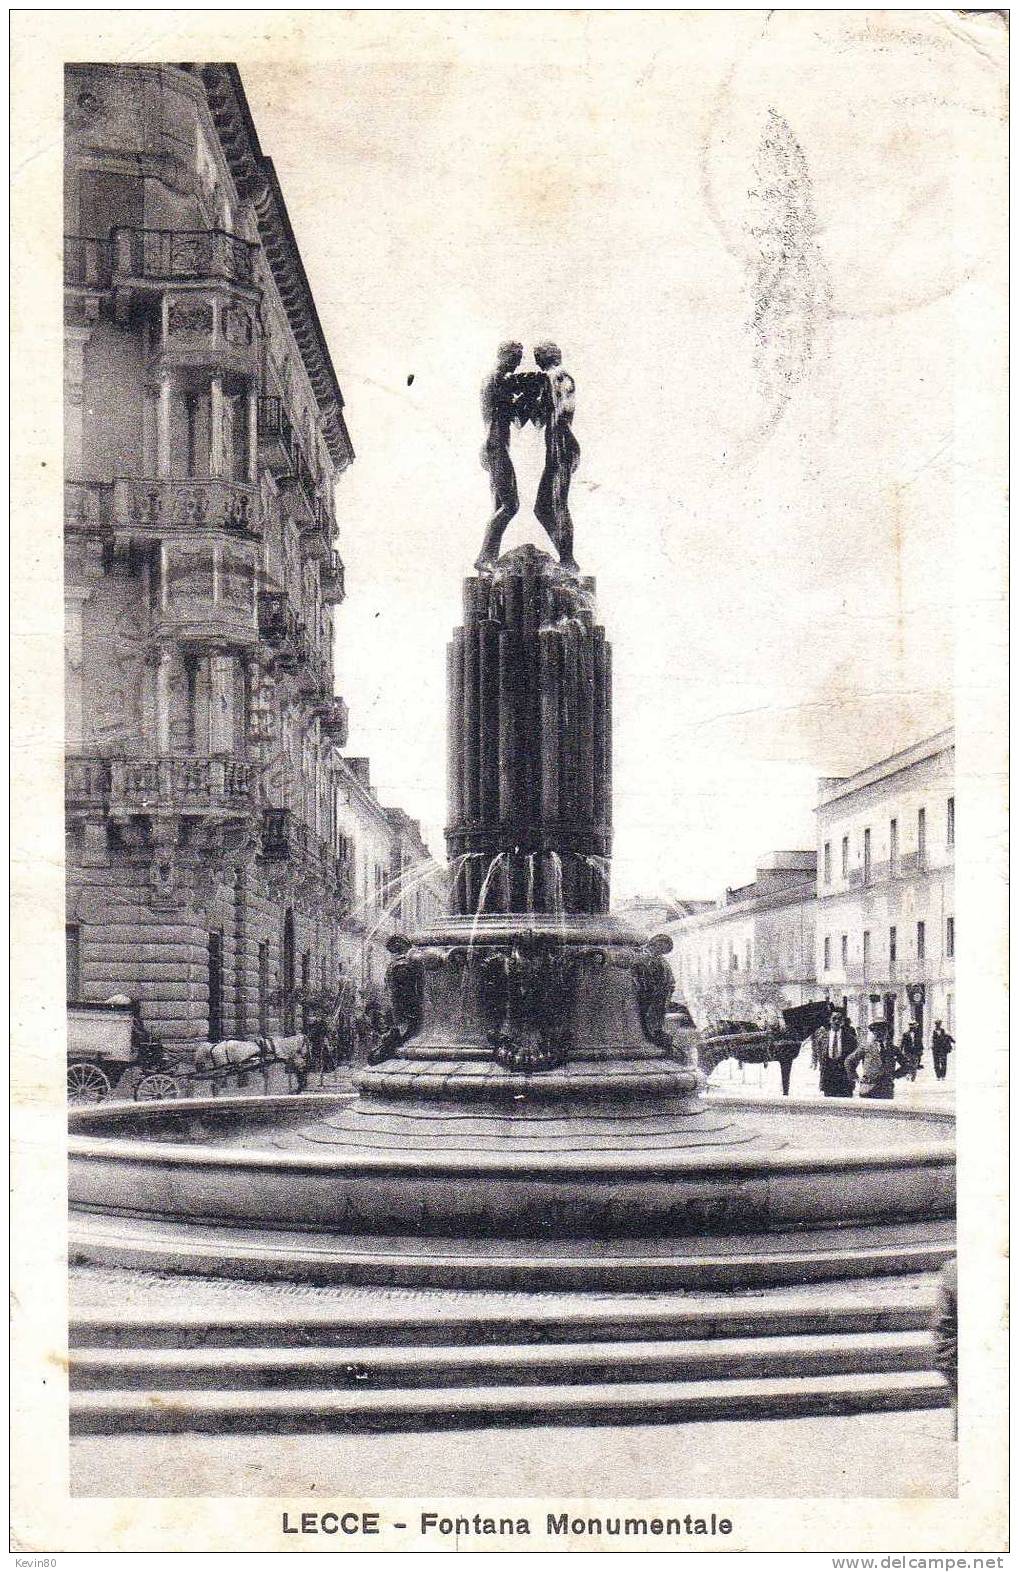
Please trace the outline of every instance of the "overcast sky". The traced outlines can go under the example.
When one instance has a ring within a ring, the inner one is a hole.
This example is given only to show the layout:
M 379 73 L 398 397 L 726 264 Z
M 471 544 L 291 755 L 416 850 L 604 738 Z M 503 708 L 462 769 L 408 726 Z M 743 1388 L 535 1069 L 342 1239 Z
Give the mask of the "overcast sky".
M 350 752 L 369 754 L 378 794 L 418 817 L 440 856 L 445 802 L 444 651 L 489 509 L 477 391 L 501 339 L 556 337 L 578 386 L 575 428 L 583 453 L 572 492 L 578 561 L 598 582 L 600 614 L 615 648 L 615 893 L 712 895 L 751 876 L 759 853 L 811 844 L 817 776 L 846 773 L 949 723 L 953 710 L 953 558 L 966 507 L 956 410 L 967 323 L 983 307 L 989 210 L 1002 201 L 986 158 L 1001 145 L 999 74 L 944 13 L 692 13 L 357 14 L 304 15 L 322 35 L 315 68 L 238 57 L 263 148 L 274 158 L 343 390 L 357 459 L 337 490 L 349 598 L 338 614 L 338 685 L 352 707 Z M 522 508 L 504 543 L 545 542 L 529 510 L 538 468 L 537 435 L 519 446 Z

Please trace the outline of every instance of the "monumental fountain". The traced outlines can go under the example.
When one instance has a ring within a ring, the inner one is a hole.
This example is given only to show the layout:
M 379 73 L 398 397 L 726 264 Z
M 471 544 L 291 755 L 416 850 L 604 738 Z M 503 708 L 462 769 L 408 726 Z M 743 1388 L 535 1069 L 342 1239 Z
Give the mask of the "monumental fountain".
M 769 1104 L 710 1093 L 670 1040 L 665 1016 L 672 989 L 668 939 L 646 939 L 609 914 L 612 819 L 612 662 L 591 579 L 576 569 L 568 494 L 579 451 L 571 430 L 574 388 L 553 345 L 536 351 L 537 371 L 519 373 L 519 346 L 505 346 L 485 388 L 486 462 L 496 505 L 474 573 L 464 582 L 463 619 L 447 648 L 450 917 L 423 931 L 390 938 L 390 1028 L 375 1061 L 360 1071 L 356 1095 L 213 1099 L 76 1109 L 70 1113 L 71 1259 L 231 1277 L 389 1284 L 599 1288 L 734 1287 L 929 1269 L 945 1257 L 954 1202 L 952 1120 L 946 1115 L 850 1102 Z M 502 533 L 518 508 L 509 434 L 529 421 L 544 428 L 546 464 L 534 512 L 550 534 L 556 556 L 526 546 L 500 555 Z

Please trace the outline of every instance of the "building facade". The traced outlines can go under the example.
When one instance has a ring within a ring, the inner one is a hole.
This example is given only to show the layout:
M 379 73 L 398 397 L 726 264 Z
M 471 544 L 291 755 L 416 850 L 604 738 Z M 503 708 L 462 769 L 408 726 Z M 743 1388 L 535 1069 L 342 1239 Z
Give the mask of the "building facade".
M 380 805 L 352 814 L 348 802 L 360 792 L 357 763 L 345 761 L 347 706 L 334 692 L 334 614 L 344 597 L 344 569 L 335 541 L 334 489 L 353 456 L 340 391 L 273 165 L 260 148 L 238 74 L 232 66 L 69 66 L 65 86 L 65 497 L 67 944 L 69 997 L 98 1002 L 118 992 L 138 1000 L 146 1025 L 168 1045 L 294 1029 L 310 996 L 332 992 L 345 967 L 364 967 L 365 911 L 384 908 L 399 834 Z
M 783 1005 L 801 1004 L 817 996 L 815 981 L 815 853 L 808 851 L 778 851 L 761 860 L 753 883 L 728 890 L 720 901 L 667 924 L 664 930 L 674 940 L 670 959 L 679 997 L 688 1005 L 698 1026 L 725 1019 L 775 1020 Z
M 937 1018 L 952 1032 L 955 1018 L 955 923 L 954 878 L 955 835 L 954 734 L 949 729 L 843 779 L 821 781 L 817 811 L 818 841 L 816 951 L 816 975 L 826 996 L 844 1003 L 857 1027 L 883 1016 L 898 1037 L 912 1019 L 919 1023 L 926 1043 Z

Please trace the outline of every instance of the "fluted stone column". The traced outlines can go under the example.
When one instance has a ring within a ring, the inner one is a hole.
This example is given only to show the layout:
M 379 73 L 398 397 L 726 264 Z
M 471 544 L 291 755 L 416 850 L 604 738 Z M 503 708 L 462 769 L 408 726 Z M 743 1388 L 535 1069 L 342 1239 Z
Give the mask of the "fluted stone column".
M 452 867 L 453 911 L 473 915 L 493 859 L 501 856 L 503 866 L 487 881 L 485 911 L 602 913 L 608 909 L 608 859 L 611 850 L 610 719 L 610 670 L 604 630 L 594 623 L 594 580 L 569 576 L 546 555 L 528 546 L 503 556 L 494 569 L 464 581 L 464 622 L 448 648 L 449 800 L 448 846 Z

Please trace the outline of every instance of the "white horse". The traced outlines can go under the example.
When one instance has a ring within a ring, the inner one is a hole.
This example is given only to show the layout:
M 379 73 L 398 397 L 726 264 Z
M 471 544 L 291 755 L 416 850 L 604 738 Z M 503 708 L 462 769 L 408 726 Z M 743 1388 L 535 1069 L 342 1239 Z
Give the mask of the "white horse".
M 286 1037 L 260 1037 L 254 1040 L 226 1039 L 213 1044 L 204 1043 L 195 1048 L 194 1063 L 196 1073 L 210 1079 L 212 1095 L 216 1095 L 226 1077 L 232 1074 L 242 1076 L 252 1072 L 262 1072 L 264 1090 L 268 1093 L 268 1073 L 271 1066 L 280 1063 L 285 1066 L 290 1090 L 304 1090 L 310 1059 L 310 1046 L 306 1036 L 301 1033 Z

